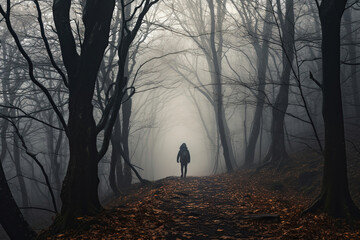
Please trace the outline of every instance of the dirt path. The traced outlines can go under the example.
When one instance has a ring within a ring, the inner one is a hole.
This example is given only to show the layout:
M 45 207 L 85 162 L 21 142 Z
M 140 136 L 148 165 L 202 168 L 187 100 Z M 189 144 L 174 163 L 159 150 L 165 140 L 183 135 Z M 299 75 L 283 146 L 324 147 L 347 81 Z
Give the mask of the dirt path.
M 168 233 L 166 236 L 172 238 L 181 238 L 192 237 L 208 239 L 209 238 L 222 239 L 256 237 L 261 237 L 245 225 L 238 219 L 244 214 L 238 206 L 240 205 L 245 206 L 245 202 L 239 203 L 239 199 L 232 195 L 231 190 L 226 184 L 226 182 L 207 178 L 190 178 L 186 179 L 171 179 L 169 184 L 175 186 L 174 190 L 164 187 L 154 193 L 158 196 L 157 201 L 152 204 L 159 213 L 166 213 L 168 221 L 163 225 L 164 231 Z
M 324 216 L 309 215 L 305 218 L 300 218 L 301 211 L 309 204 L 310 200 L 287 191 L 270 190 L 264 187 L 263 183 L 252 177 L 243 177 L 235 173 L 208 177 L 192 177 L 184 179 L 176 177 L 169 177 L 135 190 L 109 204 L 107 210 L 95 217 L 87 217 L 79 219 L 82 223 L 82 230 L 56 235 L 53 239 L 204 239 L 341 239 L 351 231 L 338 222 L 334 222 Z M 280 214 L 278 218 L 274 217 L 257 219 L 246 219 L 246 217 L 261 214 Z M 349 236 L 357 236 L 358 232 L 352 231 Z

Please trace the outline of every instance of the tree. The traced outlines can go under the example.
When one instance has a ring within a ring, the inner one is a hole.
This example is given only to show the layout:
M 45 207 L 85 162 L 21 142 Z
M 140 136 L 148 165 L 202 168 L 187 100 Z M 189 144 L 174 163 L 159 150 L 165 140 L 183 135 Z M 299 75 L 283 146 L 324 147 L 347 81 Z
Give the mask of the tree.
M 352 101 L 354 106 L 355 106 L 354 111 L 355 109 L 355 116 L 358 120 L 360 117 L 360 99 L 359 88 L 357 78 L 358 75 L 357 70 L 357 66 L 356 61 L 357 59 L 356 44 L 354 41 L 356 38 L 356 32 L 353 27 L 354 23 L 352 11 L 353 11 L 351 7 L 344 12 L 344 19 L 343 17 L 345 28 L 345 44 L 347 44 L 347 52 L 348 58 L 347 56 L 348 61 L 350 70 L 351 90 Z
M 37 234 L 35 232 L 28 224 L 25 220 L 16 203 L 12 195 L 10 190 L 3 170 L 2 163 L 0 163 L 0 209 L 1 213 L 0 218 L 0 223 L 11 239 L 31 239 L 35 238 Z
M 221 50 L 217 49 L 215 39 L 215 25 L 216 27 L 215 19 L 214 0 L 207 0 L 209 6 L 210 12 L 210 40 L 209 38 L 210 51 L 209 55 L 211 56 L 213 65 L 211 69 L 212 70 L 211 75 L 213 75 L 215 92 L 214 90 L 215 100 L 215 110 L 218 127 L 220 138 L 222 145 L 224 158 L 227 170 L 229 172 L 233 171 L 232 161 L 234 161 L 233 150 L 232 152 L 231 142 L 227 133 L 226 125 L 225 113 L 223 101 L 223 92 L 222 87 L 220 59 L 221 57 Z M 217 4 L 221 6 L 221 4 L 227 4 L 220 1 L 217 1 Z M 221 27 L 220 30 L 221 33 Z M 219 47 L 222 48 L 222 46 Z
M 342 102 L 340 76 L 340 28 L 342 16 L 346 6 L 347 0 L 324 0 L 320 3 L 316 1 L 318 7 L 321 24 L 322 40 L 322 51 L 323 81 L 322 85 L 323 103 L 323 113 L 325 133 L 324 170 L 320 195 L 309 208 L 304 212 L 324 212 L 332 216 L 345 218 L 349 219 L 360 218 L 360 211 L 353 202 L 348 188 L 347 165 L 346 156 L 344 126 L 343 111 Z
M 224 159 L 227 171 L 232 171 L 235 163 L 235 158 L 230 135 L 230 132 L 226 115 L 224 100 L 224 88 L 223 90 L 224 81 L 222 73 L 222 65 L 224 41 L 223 36 L 223 26 L 226 12 L 225 7 L 228 1 L 210 0 L 206 0 L 206 3 L 200 0 L 198 1 L 186 1 L 186 4 L 180 3 L 176 8 L 172 6 L 173 13 L 186 36 L 190 37 L 196 45 L 202 52 L 205 57 L 209 72 L 210 72 L 211 90 L 206 88 L 208 84 L 200 83 L 201 85 L 196 88 L 201 92 L 210 103 L 213 106 L 217 130 L 220 137 L 220 141 L 222 146 Z M 186 24 L 186 19 L 181 17 L 188 17 L 193 26 Z M 188 15 L 182 15 L 185 11 L 190 13 Z M 179 11 L 181 8 L 183 12 Z
M 246 1 L 241 1 L 242 12 L 238 5 L 232 0 L 231 0 L 243 22 L 247 31 L 250 32 L 251 43 L 254 48 L 256 55 L 257 86 L 256 101 L 256 105 L 248 142 L 245 152 L 245 160 L 244 167 L 253 167 L 256 144 L 259 136 L 265 98 L 266 73 L 268 62 L 270 40 L 272 33 L 273 24 L 270 22 L 272 14 L 271 11 L 271 0 L 266 0 L 265 15 L 263 22 L 262 32 L 259 33 L 257 27 L 259 19 L 251 16 L 255 13 L 250 13 L 250 8 L 254 8 L 250 2 L 250 4 Z M 262 35 L 260 40 L 259 35 Z
M 293 0 L 286 0 L 286 12 L 283 19 L 280 1 L 277 1 L 278 17 L 280 21 L 279 32 L 281 28 L 282 35 L 280 34 L 282 49 L 282 63 L 283 69 L 280 78 L 280 86 L 279 91 L 272 109 L 271 136 L 271 143 L 267 154 L 264 159 L 264 162 L 271 162 L 272 165 L 279 167 L 287 157 L 285 146 L 285 139 L 284 128 L 285 114 L 288 108 L 289 96 L 289 86 L 290 78 L 294 56 L 294 37 L 295 33 L 294 10 L 294 4 Z
M 136 16 L 137 17 L 132 29 L 123 24 L 121 30 L 121 39 L 118 49 L 119 62 L 118 74 L 114 85 L 109 87 L 114 87 L 113 95 L 109 96 L 110 101 L 106 104 L 104 113 L 97 125 L 93 112 L 93 98 L 96 80 L 105 49 L 108 44 L 109 33 L 113 10 L 115 6 L 115 0 L 100 1 L 96 0 L 89 0 L 82 3 L 82 9 L 79 14 L 81 14 L 84 26 L 84 37 L 76 42 L 72 29 L 70 19 L 71 1 L 61 0 L 53 1 L 53 17 L 61 49 L 62 58 L 67 72 L 67 76 L 63 73 L 54 60 L 44 29 L 39 2 L 34 0 L 35 7 L 36 7 L 41 34 L 47 53 L 53 66 L 62 78 L 64 86 L 68 87 L 69 95 L 68 104 L 69 110 L 67 122 L 46 87 L 36 79 L 34 72 L 34 65 L 29 55 L 24 49 L 20 40 L 12 26 L 10 17 L 11 7 L 10 0 L 7 0 L 6 12 L 0 4 L 0 12 L 4 18 L 8 29 L 15 41 L 18 48 L 28 64 L 29 76 L 32 82 L 44 93 L 61 123 L 61 127 L 65 130 L 69 143 L 70 158 L 61 193 L 62 209 L 53 226 L 54 231 L 73 227 L 76 219 L 81 216 L 98 212 L 101 208 L 98 196 L 98 163 L 105 154 L 108 148 L 113 127 L 126 91 L 127 78 L 124 77 L 124 68 L 130 46 L 140 28 L 144 17 L 154 3 L 160 0 L 143 0 L 127 20 L 122 13 L 122 22 L 126 23 Z M 97 148 L 97 138 L 100 132 L 103 132 L 103 140 L 99 150 Z M 128 3 L 122 0 L 120 4 L 123 12 Z
M 108 40 L 112 13 L 115 5 L 114 1 L 101 2 L 96 0 L 85 2 L 83 17 L 85 33 L 80 56 L 76 52 L 75 42 L 72 36 L 69 17 L 70 3 L 63 1 L 54 2 L 53 8 L 55 24 L 57 28 L 64 62 L 69 78 L 69 116 L 67 133 L 69 138 L 70 156 L 68 171 L 64 181 L 61 196 L 63 205 L 59 219 L 61 227 L 68 227 L 72 225 L 76 217 L 97 212 L 100 208 L 97 192 L 98 180 L 97 174 L 98 162 L 106 153 L 111 137 L 112 129 L 118 115 L 121 103 L 127 91 L 127 79 L 125 75 L 125 68 L 130 46 L 140 28 L 144 17 L 153 4 L 160 0 L 148 0 L 141 2 L 141 5 L 134 9 L 134 14 L 130 14 L 130 18 L 126 18 L 125 9 L 128 5 L 127 1 L 120 1 L 122 12 L 121 38 L 118 50 L 118 72 L 114 89 L 114 93 L 106 107 L 104 113 L 97 126 L 94 119 L 92 101 L 96 78 Z M 104 140 L 101 148 L 98 152 L 96 144 L 98 133 L 104 129 Z M 140 12 L 132 30 L 128 28 L 127 22 L 131 21 L 137 11 Z
M 116 120 L 111 138 L 112 151 L 110 164 L 109 179 L 110 188 L 115 195 L 119 195 L 120 191 L 127 188 L 131 185 L 132 179 L 132 167 L 126 162 L 131 160 L 129 144 L 130 134 L 130 119 L 132 115 L 133 108 L 132 103 L 132 98 L 127 91 L 125 91 L 121 107 L 122 108 Z M 129 1 L 126 5 L 125 11 L 124 12 L 119 4 L 116 8 L 115 11 L 116 18 L 111 27 L 111 34 L 110 43 L 103 61 L 101 65 L 100 72 L 96 86 L 97 96 L 97 105 L 103 113 L 105 109 L 102 102 L 109 100 L 105 98 L 108 96 L 107 90 L 114 82 L 116 73 L 114 70 L 114 66 L 118 65 L 118 57 L 117 46 L 121 44 L 122 39 L 122 34 L 128 34 L 119 30 L 123 24 L 127 25 L 125 29 L 132 25 L 135 19 L 131 18 L 131 7 L 133 2 Z M 129 82 L 126 86 L 127 89 L 134 89 L 133 85 L 135 80 L 133 74 L 138 58 L 142 48 L 141 46 L 153 30 L 149 27 L 153 24 L 148 19 L 144 19 L 145 25 L 140 33 L 134 41 L 129 51 L 129 55 L 125 61 L 124 74 Z M 120 17 L 121 14 L 125 14 L 125 18 L 129 21 L 123 22 Z M 156 10 L 151 13 L 154 17 L 156 14 Z
M 85 34 L 80 55 L 77 52 L 76 45 L 70 25 L 70 13 L 71 1 L 60 0 L 53 3 L 53 8 L 54 20 L 60 43 L 63 60 L 68 76 L 69 98 L 69 115 L 68 124 L 63 125 L 66 131 L 69 142 L 70 158 L 67 173 L 63 183 L 61 194 L 62 205 L 61 214 L 56 221 L 57 225 L 61 228 L 73 225 L 75 219 L 80 216 L 95 213 L 101 208 L 97 193 L 97 189 L 99 181 L 97 175 L 99 158 L 96 144 L 97 130 L 95 120 L 93 114 L 93 108 L 92 101 L 95 83 L 99 67 L 103 57 L 104 51 L 108 43 L 109 30 L 112 14 L 115 4 L 115 0 L 110 0 L 103 3 L 96 1 L 86 1 L 83 11 L 83 20 L 85 28 Z
M 32 99 L 26 94 L 23 88 L 30 90 L 29 86 L 25 86 L 23 79 L 26 73 L 22 69 L 22 63 L 20 55 L 15 46 L 12 45 L 11 38 L 6 31 L 1 37 L 2 65 L 1 80 L 1 87 L 2 93 L 0 118 L 2 119 L 1 130 L 1 171 L 0 175 L 1 189 L 0 197 L 1 207 L 1 213 L 0 222 L 11 239 L 28 239 L 35 238 L 36 234 L 27 223 L 19 209 L 26 209 L 26 214 L 29 209 L 35 209 L 29 205 L 29 200 L 31 196 L 27 190 L 30 184 L 26 184 L 25 178 L 35 180 L 27 175 L 28 173 L 24 167 L 26 158 L 20 153 L 24 150 L 29 157 L 31 155 L 23 141 L 23 136 L 29 134 L 29 127 L 34 126 L 32 119 L 41 120 L 35 118 L 36 114 L 28 115 L 25 111 L 21 111 L 21 107 L 25 105 L 28 112 L 33 107 L 31 101 L 36 99 L 37 94 L 32 91 Z M 12 195 L 11 190 L 8 184 L 13 178 L 19 180 L 19 188 L 21 196 L 21 201 L 16 198 L 16 194 Z M 12 171 L 6 172 L 8 179 L 6 179 L 5 171 L 7 151 L 15 166 L 11 168 L 16 175 L 10 179 L 9 177 Z M 45 171 L 41 171 L 44 175 L 46 184 L 50 190 L 50 181 Z M 12 150 L 8 146 L 6 136 L 11 136 L 12 146 Z M 46 194 L 45 199 L 49 199 L 55 202 L 54 194 L 51 192 L 51 197 Z M 40 209 L 56 213 L 56 205 L 54 205 L 54 211 L 43 208 Z M 14 131 L 8 132 L 9 124 L 11 124 Z M 44 169 L 40 162 L 35 163 L 43 170 Z M 21 208 L 17 207 L 15 199 L 19 201 Z M 23 119 L 30 119 L 30 120 L 22 122 Z M 32 157 L 36 158 L 35 153 Z

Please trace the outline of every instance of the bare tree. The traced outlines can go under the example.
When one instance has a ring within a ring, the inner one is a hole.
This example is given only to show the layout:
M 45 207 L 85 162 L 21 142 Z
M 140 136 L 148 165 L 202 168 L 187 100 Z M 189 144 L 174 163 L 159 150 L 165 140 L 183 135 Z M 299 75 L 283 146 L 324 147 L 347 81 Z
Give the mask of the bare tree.
M 240 3 L 236 3 L 232 0 L 232 2 L 236 9 L 244 27 L 249 34 L 250 40 L 256 54 L 257 87 L 257 92 L 255 97 L 256 101 L 256 105 L 252 123 L 248 142 L 246 146 L 245 155 L 245 160 L 244 167 L 253 167 L 255 151 L 261 127 L 261 120 L 262 118 L 265 99 L 266 74 L 268 62 L 269 48 L 273 25 L 271 22 L 272 17 L 271 6 L 272 0 L 266 1 L 266 5 L 264 9 L 265 13 L 264 18 L 261 18 L 257 9 L 260 3 L 256 2 L 240 1 Z M 263 25 L 261 32 L 260 33 L 258 27 L 260 19 L 262 19 Z
M 87 214 L 96 213 L 101 207 L 98 197 L 98 163 L 107 151 L 112 131 L 121 103 L 126 91 L 127 79 L 124 75 L 125 63 L 130 46 L 140 27 L 147 12 L 158 0 L 149 0 L 143 1 L 135 9 L 128 20 L 122 15 L 122 20 L 125 24 L 137 15 L 136 21 L 132 29 L 123 24 L 120 44 L 118 48 L 119 62 L 118 75 L 114 87 L 113 93 L 98 124 L 96 124 L 93 112 L 93 105 L 92 101 L 99 68 L 108 42 L 111 18 L 115 4 L 114 0 L 103 2 L 94 0 L 83 2 L 81 14 L 84 26 L 84 37 L 77 42 L 73 34 L 70 17 L 71 2 L 62 0 L 53 2 L 53 16 L 60 44 L 63 61 L 67 72 L 67 77 L 55 63 L 46 37 L 38 1 L 34 1 L 37 12 L 41 35 L 52 64 L 63 80 L 63 84 L 68 87 L 69 95 L 69 117 L 67 122 L 46 87 L 36 79 L 34 72 L 34 65 L 30 56 L 24 49 L 18 36 L 12 27 L 10 15 L 11 11 L 11 1 L 7 0 L 6 7 L 0 6 L 0 12 L 4 18 L 8 29 L 15 41 L 18 48 L 28 64 L 29 76 L 32 82 L 44 93 L 56 114 L 62 127 L 66 132 L 69 143 L 70 158 L 67 173 L 64 180 L 61 194 L 62 204 L 61 213 L 56 220 L 53 229 L 58 230 L 73 226 L 77 217 Z M 103 131 L 103 141 L 99 151 L 97 147 L 97 135 Z M 125 10 L 126 3 L 120 0 L 121 7 Z
M 185 35 L 190 37 L 201 50 L 205 57 L 210 73 L 211 84 L 212 90 L 208 89 L 200 93 L 211 93 L 204 97 L 206 97 L 213 106 L 215 115 L 216 125 L 220 137 L 223 150 L 223 154 L 227 171 L 232 171 L 235 163 L 234 151 L 231 143 L 230 132 L 225 113 L 224 96 L 222 70 L 223 48 L 223 22 L 226 14 L 225 7 L 228 1 L 219 1 L 207 0 L 206 4 L 202 1 L 191 2 L 187 0 L 186 4 L 193 26 L 187 25 L 182 21 L 180 12 L 173 4 L 172 7 L 173 13 L 185 34 Z M 205 90 L 200 85 L 198 89 Z M 202 86 L 207 86 L 203 82 Z M 207 9 L 210 14 L 207 14 Z
M 272 110 L 271 137 L 271 143 L 267 154 L 264 159 L 264 162 L 271 162 L 274 166 L 279 166 L 284 163 L 283 161 L 287 159 L 287 155 L 285 145 L 284 122 L 289 100 L 289 86 L 290 78 L 294 56 L 294 37 L 295 33 L 294 8 L 294 4 L 293 0 L 286 0 L 286 12 L 284 17 L 282 16 L 281 5 L 280 1 L 277 1 L 278 16 L 281 33 L 280 35 L 283 53 L 282 54 L 282 61 L 283 69 L 280 78 L 280 88 L 274 104 Z
M 319 196 L 310 207 L 304 212 L 325 212 L 332 216 L 350 219 L 360 219 L 360 211 L 353 202 L 348 188 L 347 165 L 345 144 L 344 125 L 341 90 L 340 75 L 340 28 L 342 16 L 346 6 L 347 0 L 324 0 L 320 2 L 315 0 L 318 7 L 321 24 L 322 38 L 322 51 L 323 81 L 322 85 L 323 101 L 323 114 L 325 129 L 325 134 L 324 169 L 321 192 Z

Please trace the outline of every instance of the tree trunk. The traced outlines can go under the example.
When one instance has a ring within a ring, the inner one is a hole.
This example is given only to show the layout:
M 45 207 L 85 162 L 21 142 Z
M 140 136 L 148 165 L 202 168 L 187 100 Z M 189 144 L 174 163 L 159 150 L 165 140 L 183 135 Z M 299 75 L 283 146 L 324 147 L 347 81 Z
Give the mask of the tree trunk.
M 323 70 L 323 114 L 325 130 L 325 152 L 324 171 L 320 196 L 307 211 L 324 212 L 332 216 L 350 219 L 356 218 L 360 218 L 360 212 L 353 202 L 350 195 L 348 187 L 347 168 L 344 130 L 344 126 L 340 77 L 340 28 L 341 18 L 346 4 L 346 0 L 324 0 L 321 4 L 319 10 L 322 29 L 322 48 Z
M 190 91 L 189 91 L 194 103 L 200 118 L 201 122 L 201 124 L 206 134 L 208 140 L 210 144 L 210 151 L 208 152 L 209 156 L 210 159 L 214 159 L 214 166 L 213 173 L 215 173 L 217 172 L 218 164 L 217 152 L 218 146 L 212 135 L 212 133 L 216 132 L 215 133 L 217 136 L 217 131 L 216 129 L 207 127 L 206 122 L 206 117 L 201 110 L 202 109 L 193 93 Z M 214 106 L 212 105 L 211 105 L 212 107 Z
M 34 239 L 37 235 L 28 224 L 24 218 L 15 201 L 12 195 L 9 187 L 7 183 L 5 175 L 3 169 L 1 162 L 0 164 L 0 213 L 1 211 L 0 218 L 0 223 L 8 235 L 12 239 Z
M 99 156 L 96 143 L 97 137 L 97 131 L 93 113 L 92 97 L 93 98 L 95 83 L 104 52 L 108 44 L 110 25 L 112 14 L 115 4 L 114 0 L 109 0 L 104 2 L 92 1 L 86 1 L 83 18 L 85 29 L 85 33 L 80 55 L 77 54 L 76 45 L 71 30 L 69 13 L 71 5 L 71 1 L 60 0 L 54 1 L 53 8 L 54 20 L 59 38 L 63 60 L 69 77 L 69 115 L 67 131 L 67 135 L 69 142 L 70 160 L 61 193 L 62 206 L 61 213 L 57 218 L 53 226 L 55 231 L 76 226 L 77 217 L 97 213 L 101 208 L 98 196 L 98 164 Z
M 270 161 L 272 165 L 279 167 L 284 163 L 283 161 L 288 157 L 286 152 L 285 141 L 284 126 L 285 114 L 287 110 L 288 105 L 289 85 L 290 77 L 294 55 L 294 36 L 295 32 L 294 25 L 294 6 L 293 0 L 286 0 L 286 12 L 284 20 L 284 24 L 282 26 L 282 42 L 283 52 L 282 56 L 283 70 L 280 79 L 280 87 L 279 92 L 276 98 L 272 111 L 271 134 L 271 141 L 269 149 L 267 154 L 263 162 L 268 162 Z
M 61 195 L 62 203 L 61 216 L 64 228 L 73 226 L 73 220 L 80 216 L 92 214 L 96 213 L 101 208 L 98 196 L 98 164 L 96 142 L 96 127 L 92 111 L 93 107 L 90 100 L 85 102 L 84 94 L 79 89 L 74 95 L 70 94 L 69 109 L 68 132 L 70 155 L 70 159 L 68 169 L 63 184 Z
M 61 163 L 60 165 L 61 159 L 59 159 L 61 146 L 62 146 L 63 136 L 64 135 L 63 131 L 60 131 L 59 134 L 58 138 L 56 142 L 55 147 L 53 154 L 52 161 L 53 167 L 52 167 L 54 172 L 53 173 L 55 180 L 55 184 L 56 188 L 61 189 L 61 178 L 60 173 Z M 50 131 L 54 131 L 53 129 Z
M 244 136 L 243 134 L 244 140 L 243 138 L 244 146 L 244 155 L 246 158 L 247 152 L 248 143 L 247 134 L 247 104 L 248 104 L 245 100 L 244 107 L 244 114 L 243 129 L 244 129 L 243 132 Z
M 35 239 L 37 234 L 29 225 L 20 211 L 8 185 L 5 174 L 3 169 L 2 164 L 5 160 L 7 153 L 8 148 L 7 143 L 6 135 L 8 128 L 9 124 L 8 120 L 3 118 L 1 122 L 1 141 L 0 164 L 0 223 L 7 234 L 11 239 Z M 10 90 L 10 86 L 8 81 L 2 81 L 2 96 L 4 103 L 8 103 L 13 104 L 13 101 L 9 102 L 6 92 Z M 20 186 L 24 187 L 21 192 L 26 195 L 21 197 L 27 204 L 27 195 L 24 181 L 22 177 L 18 175 Z M 7 64 L 2 76 L 2 79 L 9 79 L 11 64 Z M 2 51 L 4 60 L 6 59 L 10 62 L 8 58 L 12 54 L 8 55 L 6 44 L 1 44 Z M 20 166 L 19 154 L 19 149 L 14 145 L 14 150 L 18 152 L 16 156 L 18 160 L 16 166 Z M 6 108 L 2 108 L 0 113 L 6 116 L 10 114 L 10 113 Z M 21 175 L 21 170 L 16 167 L 17 175 L 19 169 Z M 18 143 L 18 141 L 14 139 L 14 143 Z M 13 137 L 17 137 L 15 133 Z
M 356 31 L 352 32 L 352 19 L 351 8 L 345 11 L 344 16 L 346 33 L 346 42 L 348 45 L 348 58 L 350 63 L 353 63 L 350 67 L 350 76 L 351 86 L 353 102 L 354 105 L 352 109 L 355 111 L 355 115 L 356 119 L 360 119 L 360 99 L 359 88 L 357 80 L 357 68 L 356 61 L 357 57 L 356 48 L 356 44 L 354 41 L 354 34 L 356 37 Z
M 8 121 L 4 119 L 2 119 L 1 124 L 1 136 L 0 134 L 1 142 L 1 146 L 0 159 L 0 163 L 2 163 L 6 160 L 5 159 L 7 152 L 7 142 L 6 135 L 8 127 Z
M 114 128 L 111 139 L 112 148 L 111 157 L 110 167 L 109 180 L 110 186 L 115 195 L 119 195 L 120 193 L 119 189 L 121 189 L 123 184 L 123 172 L 121 159 L 121 155 L 119 149 L 120 146 L 121 148 L 121 132 L 119 116 L 120 118 L 119 114 L 118 116 L 115 123 Z
M 55 186 L 56 189 L 61 189 L 60 170 L 61 165 L 58 159 L 59 159 L 59 155 L 62 144 L 63 136 L 64 135 L 63 131 L 58 131 L 59 133 L 58 138 L 55 137 L 55 130 L 52 128 L 47 128 L 47 143 L 48 153 L 50 154 L 50 158 L 51 166 L 52 176 Z M 48 123 L 52 125 L 53 125 L 53 115 L 51 112 L 48 117 Z
M 19 139 L 16 133 L 14 133 L 13 136 L 13 144 L 14 142 L 13 149 L 13 154 L 15 167 L 16 173 L 19 183 L 22 201 L 22 207 L 27 207 L 29 206 L 28 195 L 25 182 L 23 177 L 23 173 L 21 167 L 20 154 L 19 143 Z M 26 212 L 24 215 L 26 216 Z
M 123 96 L 125 101 L 122 105 L 122 116 L 123 122 L 122 126 L 121 139 L 122 144 L 124 153 L 126 156 L 126 158 L 130 160 L 129 147 L 129 141 L 130 121 L 132 105 L 132 101 L 129 97 L 127 93 Z M 124 164 L 124 183 L 125 187 L 129 187 L 131 185 L 132 179 L 132 172 L 131 168 L 128 164 Z
M 254 46 L 257 58 L 257 69 L 258 73 L 257 75 L 258 81 L 256 101 L 256 106 L 248 144 L 246 148 L 245 155 L 245 167 L 252 167 L 254 163 L 254 158 L 256 146 L 260 130 L 261 120 L 263 112 L 263 108 L 265 99 L 265 95 L 266 71 L 268 63 L 269 47 L 269 40 L 271 36 L 272 28 L 272 24 L 270 24 L 271 13 L 270 8 L 271 1 L 267 1 L 266 7 L 267 11 L 265 16 L 263 28 L 263 32 L 262 32 L 264 40 L 261 49 L 257 42 L 254 42 Z
M 223 150 L 223 153 L 226 166 L 228 172 L 234 171 L 233 170 L 232 162 L 231 158 L 231 154 L 229 150 L 229 144 L 232 144 L 228 140 L 228 136 L 226 135 L 226 131 L 224 121 L 227 121 L 224 119 L 223 99 L 223 94 L 221 76 L 221 68 L 219 64 L 220 59 L 218 59 L 218 54 L 216 50 L 215 39 L 215 18 L 214 5 L 213 0 L 208 0 L 211 18 L 210 48 L 211 48 L 212 61 L 214 69 L 213 75 L 215 80 L 215 107 L 216 117 L 218 125 L 218 129 Z

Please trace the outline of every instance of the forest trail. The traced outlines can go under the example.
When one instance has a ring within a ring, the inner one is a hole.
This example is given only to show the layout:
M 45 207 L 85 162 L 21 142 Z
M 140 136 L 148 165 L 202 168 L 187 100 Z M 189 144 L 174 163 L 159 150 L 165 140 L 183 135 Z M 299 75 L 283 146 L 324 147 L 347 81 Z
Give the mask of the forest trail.
M 57 235 L 51 239 L 351 239 L 355 239 L 360 235 L 359 228 L 349 226 L 339 219 L 335 221 L 323 215 L 308 215 L 300 217 L 301 212 L 311 203 L 312 198 L 305 197 L 298 193 L 287 189 L 275 190 L 279 186 L 265 184 L 266 179 L 273 179 L 277 177 L 277 173 L 261 174 L 255 178 L 251 173 L 241 172 L 236 172 L 232 174 L 225 174 L 206 177 L 189 177 L 185 179 L 177 177 L 169 177 L 144 186 L 140 186 L 133 189 L 125 196 L 120 197 L 107 206 L 107 209 L 95 217 L 85 217 L 78 220 L 82 222 L 82 229 Z M 273 216 L 257 219 L 248 219 L 248 217 L 262 214 L 279 214 L 279 218 Z

